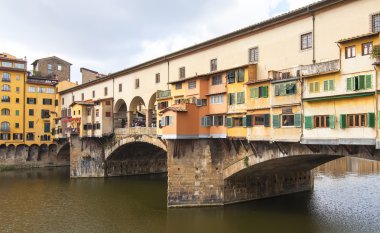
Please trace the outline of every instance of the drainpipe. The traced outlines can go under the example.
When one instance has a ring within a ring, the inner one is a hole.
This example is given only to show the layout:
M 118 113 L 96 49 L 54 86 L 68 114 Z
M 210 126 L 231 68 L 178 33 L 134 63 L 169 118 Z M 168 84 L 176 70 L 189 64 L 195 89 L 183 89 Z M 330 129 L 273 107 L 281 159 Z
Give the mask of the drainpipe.
M 312 14 L 312 18 L 313 24 L 312 28 L 313 26 L 312 33 L 312 37 L 313 37 L 312 39 L 313 43 L 312 48 L 313 46 L 313 64 L 317 63 L 316 62 L 315 57 L 315 16 L 313 12 Z
M 169 68 L 170 64 L 169 65 L 169 61 L 165 56 L 165 60 L 167 60 L 167 73 L 168 71 L 167 80 L 167 90 L 169 90 L 169 86 L 170 78 Z

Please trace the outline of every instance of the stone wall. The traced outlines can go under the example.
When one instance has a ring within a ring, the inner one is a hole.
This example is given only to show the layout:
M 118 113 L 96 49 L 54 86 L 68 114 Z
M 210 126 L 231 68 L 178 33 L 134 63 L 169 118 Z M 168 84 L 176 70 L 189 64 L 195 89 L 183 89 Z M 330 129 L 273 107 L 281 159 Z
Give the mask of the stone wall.
M 38 70 L 39 74 L 43 77 L 47 77 L 50 76 L 61 81 L 70 81 L 70 75 L 71 65 L 68 63 L 53 57 L 51 57 L 47 58 L 39 59 L 38 64 Z M 52 65 L 51 73 L 48 72 L 48 64 Z M 58 65 L 61 65 L 61 70 L 58 70 Z

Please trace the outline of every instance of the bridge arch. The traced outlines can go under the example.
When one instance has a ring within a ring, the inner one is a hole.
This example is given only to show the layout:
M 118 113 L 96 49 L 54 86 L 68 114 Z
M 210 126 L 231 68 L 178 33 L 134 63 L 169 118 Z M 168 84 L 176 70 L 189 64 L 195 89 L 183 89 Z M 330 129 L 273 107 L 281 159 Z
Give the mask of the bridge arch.
M 146 135 L 141 135 L 137 136 L 130 136 L 119 139 L 115 145 L 105 150 L 105 176 L 118 176 L 144 174 L 163 173 L 167 172 L 167 149 L 165 143 L 159 139 Z

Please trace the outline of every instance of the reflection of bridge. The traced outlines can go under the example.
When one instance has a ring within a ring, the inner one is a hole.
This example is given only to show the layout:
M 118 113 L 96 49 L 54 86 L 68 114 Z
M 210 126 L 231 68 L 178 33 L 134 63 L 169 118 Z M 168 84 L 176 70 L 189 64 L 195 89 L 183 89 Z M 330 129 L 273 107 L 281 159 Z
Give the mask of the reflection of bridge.
M 349 156 L 375 160 L 380 160 L 380 154 L 374 147 L 362 146 L 305 145 L 298 143 L 272 142 L 248 142 L 244 140 L 219 139 L 177 140 L 163 140 L 156 137 L 156 128 L 141 127 L 116 129 L 113 137 L 103 139 L 71 137 L 71 177 L 100 177 L 144 174 L 168 172 L 168 206 L 187 206 L 220 205 L 280 195 L 313 189 L 313 169 L 318 166 L 329 161 L 345 156 Z

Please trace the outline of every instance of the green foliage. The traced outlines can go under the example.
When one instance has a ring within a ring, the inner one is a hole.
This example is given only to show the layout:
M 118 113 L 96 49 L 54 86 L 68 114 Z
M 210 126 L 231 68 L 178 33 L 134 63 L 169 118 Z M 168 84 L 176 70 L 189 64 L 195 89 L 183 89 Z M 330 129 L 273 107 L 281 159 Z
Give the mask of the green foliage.
M 374 45 L 373 48 L 371 56 L 371 58 L 376 59 L 380 59 L 380 45 Z

